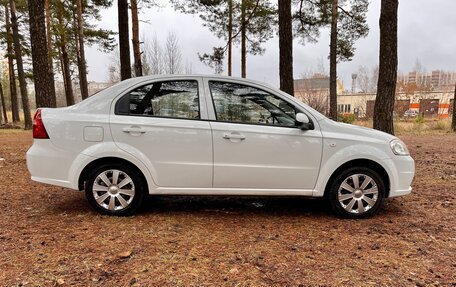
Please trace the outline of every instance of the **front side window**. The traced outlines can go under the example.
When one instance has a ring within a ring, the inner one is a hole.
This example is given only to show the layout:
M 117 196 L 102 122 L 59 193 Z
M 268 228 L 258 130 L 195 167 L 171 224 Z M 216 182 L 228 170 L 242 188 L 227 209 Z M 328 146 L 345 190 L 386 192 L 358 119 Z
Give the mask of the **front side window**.
M 190 119 L 200 119 L 199 108 L 198 86 L 197 81 L 167 81 L 165 82 L 157 82 L 139 87 L 125 95 L 118 101 L 116 108 L 116 113 L 124 115 L 134 115 L 179 118 Z
M 278 97 L 259 89 L 252 87 L 234 83 L 221 82 L 215 81 L 210 81 L 209 86 L 212 96 L 217 120 L 221 121 L 251 124 L 261 124 L 279 126 L 295 127 L 296 123 L 295 119 L 296 113 L 296 109 L 292 105 Z

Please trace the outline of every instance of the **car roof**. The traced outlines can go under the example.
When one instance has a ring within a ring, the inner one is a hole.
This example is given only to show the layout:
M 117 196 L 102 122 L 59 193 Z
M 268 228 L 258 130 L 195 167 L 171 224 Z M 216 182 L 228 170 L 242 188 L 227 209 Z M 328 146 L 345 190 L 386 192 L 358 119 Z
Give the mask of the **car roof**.
M 174 78 L 176 79 L 195 78 L 208 78 L 220 80 L 230 80 L 240 82 L 251 83 L 267 87 L 276 90 L 278 88 L 263 82 L 246 78 L 244 78 L 229 76 L 213 74 L 161 74 L 159 75 L 151 75 L 136 77 L 125 80 L 129 82 L 130 84 L 134 84 L 149 80 L 154 80 Z

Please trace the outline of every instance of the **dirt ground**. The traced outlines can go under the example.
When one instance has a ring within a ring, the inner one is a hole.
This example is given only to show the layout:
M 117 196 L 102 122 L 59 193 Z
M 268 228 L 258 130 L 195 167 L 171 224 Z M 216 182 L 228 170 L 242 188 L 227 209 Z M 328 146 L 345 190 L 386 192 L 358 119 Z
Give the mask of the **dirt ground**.
M 2 184 L 0 191 L 0 286 L 456 286 L 456 135 L 403 136 L 417 164 L 417 172 L 411 196 L 387 200 L 377 217 L 365 220 L 343 220 L 333 216 L 324 201 L 299 198 L 247 198 L 169 197 L 151 198 L 142 212 L 135 216 L 127 218 L 101 216 L 91 210 L 82 193 L 32 182 L 26 169 L 25 154 L 32 141 L 30 132 L 0 130 L 0 177 Z

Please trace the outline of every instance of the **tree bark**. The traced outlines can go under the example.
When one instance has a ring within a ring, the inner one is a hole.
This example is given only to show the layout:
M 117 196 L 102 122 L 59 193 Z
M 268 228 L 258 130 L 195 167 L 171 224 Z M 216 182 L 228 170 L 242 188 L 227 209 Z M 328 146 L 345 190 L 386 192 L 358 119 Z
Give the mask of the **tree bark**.
M 13 50 L 13 37 L 11 32 L 11 28 L 8 3 L 7 5 L 6 1 L 4 5 L 5 9 L 5 13 L 6 31 L 7 35 L 6 36 L 7 46 L 8 62 L 9 74 L 10 96 L 11 100 L 12 116 L 12 123 L 20 123 L 19 108 L 17 93 L 16 80 L 14 66 L 14 58 L 15 56 Z
M 246 7 L 247 3 L 245 2 L 248 0 L 242 0 L 241 7 L 241 76 L 242 78 L 246 78 Z
M 46 33 L 44 7 L 44 0 L 29 0 L 29 18 L 30 38 L 32 51 L 33 73 L 36 102 L 36 107 L 56 107 L 56 98 L 53 74 L 49 73 L 50 69 L 48 59 L 48 47 L 46 41 Z
M 46 28 L 47 43 L 48 53 L 48 59 L 50 71 L 50 72 L 54 77 L 53 66 L 52 39 L 51 20 L 51 16 L 50 5 L 49 0 L 45 0 L 45 8 Z
M 452 129 L 455 133 L 456 131 L 456 84 L 455 82 L 455 87 L 453 100 L 453 104 L 452 121 Z
M 68 53 L 66 45 L 67 45 L 66 36 L 64 32 L 59 35 L 60 39 L 59 48 L 60 54 L 60 58 L 62 70 L 62 74 L 64 81 L 65 93 L 67 106 L 71 106 L 75 103 L 72 85 L 70 69 L 70 62 Z M 58 17 L 59 25 L 64 26 L 63 20 L 63 16 L 61 12 L 59 12 Z
M 377 92 L 374 110 L 373 124 L 374 128 L 394 135 L 393 116 L 397 76 L 397 67 L 398 63 L 397 46 L 397 24 L 398 0 L 381 0 L 380 29 L 380 41 L 379 74 Z
M 280 85 L 280 89 L 285 92 L 291 95 L 294 95 L 293 68 L 293 44 L 292 23 L 291 4 L 291 0 L 281 0 L 278 2 L 279 18 L 279 63 Z
M 118 0 L 118 17 L 119 39 L 120 60 L 121 70 L 121 81 L 126 79 L 131 78 L 131 65 L 130 56 L 129 37 L 129 33 L 128 26 L 129 28 L 128 9 L 128 0 Z
M 74 96 L 71 79 L 70 64 L 69 57 L 66 45 L 66 41 L 65 43 L 61 45 L 61 50 L 63 71 L 63 75 L 65 79 L 64 83 L 65 85 L 65 90 L 67 106 L 75 105 L 73 104 L 75 103 Z
M 77 6 L 77 36 L 78 34 L 77 41 L 78 47 L 77 51 L 78 65 L 79 81 L 82 100 L 86 99 L 89 95 L 88 91 L 87 70 L 85 57 L 84 40 L 84 33 L 83 28 L 84 30 L 83 16 L 82 0 L 76 0 Z
M 233 0 L 228 0 L 228 48 L 228 76 L 232 76 L 232 48 L 233 24 Z
M 29 102 L 27 90 L 27 85 L 25 77 L 24 68 L 23 70 L 22 50 L 20 40 L 19 30 L 18 25 L 16 14 L 15 0 L 10 0 L 11 17 L 11 21 L 13 33 L 13 40 L 17 66 L 20 88 L 22 101 L 22 105 L 24 114 L 24 128 L 27 130 L 32 128 L 32 118 L 31 118 Z
M 132 23 L 132 42 L 134 58 L 135 76 L 141 76 L 143 75 L 142 70 L 142 65 L 141 54 L 139 36 L 139 24 L 138 13 L 137 0 L 131 0 L 130 3 L 131 7 Z
M 3 118 L 5 123 L 8 123 L 8 117 L 6 109 L 4 94 L 3 90 L 3 86 L 0 80 L 0 95 L 2 110 L 0 112 L 0 123 L 2 122 L 2 118 Z
M 337 36 L 337 32 L 338 4 L 338 0 L 332 0 L 331 28 L 330 37 L 330 118 L 337 121 Z

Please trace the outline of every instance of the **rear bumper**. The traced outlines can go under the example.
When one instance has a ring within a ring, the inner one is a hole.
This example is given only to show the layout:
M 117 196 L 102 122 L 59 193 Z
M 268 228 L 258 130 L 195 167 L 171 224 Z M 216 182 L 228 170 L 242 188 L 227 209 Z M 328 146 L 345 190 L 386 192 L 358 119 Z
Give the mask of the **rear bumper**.
M 75 181 L 76 175 L 79 167 L 74 166 L 75 160 L 77 158 L 84 157 L 91 158 L 87 156 L 62 150 L 53 145 L 51 141 L 47 139 L 35 139 L 33 144 L 27 152 L 26 155 L 27 167 L 31 175 L 31 179 L 38 182 L 64 187 L 74 189 L 78 189 L 78 185 Z

